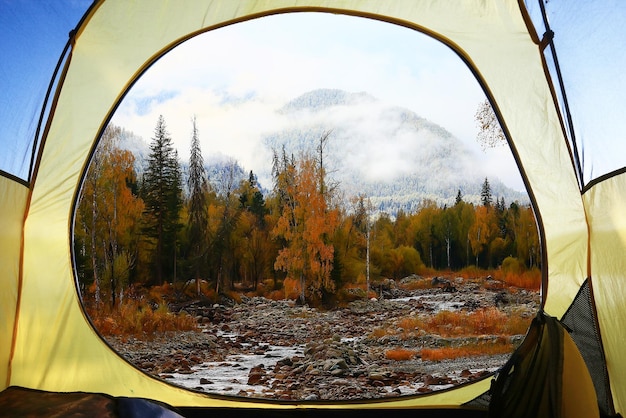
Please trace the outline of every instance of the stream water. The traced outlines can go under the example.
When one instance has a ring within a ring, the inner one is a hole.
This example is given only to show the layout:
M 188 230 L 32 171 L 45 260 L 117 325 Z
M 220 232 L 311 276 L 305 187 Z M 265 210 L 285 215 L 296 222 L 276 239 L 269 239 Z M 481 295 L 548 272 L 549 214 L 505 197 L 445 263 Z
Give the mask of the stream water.
M 281 346 L 267 344 L 260 354 L 240 354 L 228 356 L 224 361 L 214 362 L 206 362 L 191 368 L 192 373 L 171 373 L 167 375 L 167 381 L 177 385 L 192 389 L 224 395 L 241 395 L 257 397 L 272 397 L 272 379 L 266 381 L 262 384 L 248 384 L 249 371 L 256 366 L 263 365 L 265 369 L 272 369 L 279 360 L 296 356 L 304 356 L 305 345 Z M 432 308 L 433 312 L 444 310 L 456 310 L 463 306 L 463 302 L 453 301 L 430 300 L 429 294 L 420 296 L 394 299 L 394 301 L 405 302 L 412 300 L 417 300 Z M 416 383 L 384 388 L 389 392 L 395 391 L 404 395 L 417 393 L 420 387 L 425 386 L 420 381 Z M 223 338 L 235 339 L 237 335 L 229 333 L 221 332 L 216 336 Z M 430 389 L 437 390 L 449 387 L 452 385 L 431 385 Z M 342 339 L 342 343 L 353 341 L 355 337 Z

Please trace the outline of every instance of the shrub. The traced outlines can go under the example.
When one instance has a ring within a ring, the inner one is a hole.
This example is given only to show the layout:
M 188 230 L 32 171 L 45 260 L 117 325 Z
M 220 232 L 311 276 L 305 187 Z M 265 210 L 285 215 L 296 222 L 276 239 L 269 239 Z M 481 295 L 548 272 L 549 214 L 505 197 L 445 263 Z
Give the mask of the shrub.
M 209 300 L 213 302 L 217 302 L 218 297 L 216 292 L 214 288 L 212 287 L 206 287 L 208 288 L 201 287 L 201 291 L 204 296 Z
M 240 293 L 232 290 L 230 291 L 225 292 L 226 297 L 227 297 L 233 301 L 238 304 L 241 304 L 242 302 L 242 298 Z
M 293 299 L 293 300 L 297 299 L 300 295 L 301 291 L 299 280 L 289 277 L 284 279 L 283 285 L 284 293 L 284 298 L 289 299 Z
M 502 262 L 501 269 L 505 276 L 510 273 L 515 274 L 520 274 L 526 269 L 523 263 L 519 259 L 510 256 L 505 258 Z
M 360 285 L 350 284 L 341 288 L 337 293 L 337 300 L 340 305 L 345 305 L 350 302 L 367 298 L 367 294 L 365 289 L 366 285 Z

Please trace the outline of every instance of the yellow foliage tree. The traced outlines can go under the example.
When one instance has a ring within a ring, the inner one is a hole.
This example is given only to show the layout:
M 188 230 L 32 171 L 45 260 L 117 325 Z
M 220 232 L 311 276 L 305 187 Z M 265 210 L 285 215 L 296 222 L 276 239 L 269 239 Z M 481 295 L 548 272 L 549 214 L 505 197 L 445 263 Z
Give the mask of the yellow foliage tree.
M 498 225 L 494 210 L 488 206 L 478 206 L 475 211 L 475 216 L 474 221 L 468 232 L 468 236 L 471 248 L 476 260 L 476 265 L 478 266 L 480 253 L 481 254 L 497 234 L 497 229 Z
M 117 147 L 116 142 L 122 132 L 120 128 L 108 127 L 105 131 L 87 174 L 85 184 L 82 191 L 77 215 L 78 237 L 84 239 L 85 251 L 89 253 L 95 289 L 96 305 L 100 302 L 101 285 L 108 289 L 110 303 L 115 306 L 117 295 L 121 296 L 136 260 L 140 221 L 144 206 L 143 201 L 133 193 L 129 185 L 135 182 L 134 157 L 131 152 Z

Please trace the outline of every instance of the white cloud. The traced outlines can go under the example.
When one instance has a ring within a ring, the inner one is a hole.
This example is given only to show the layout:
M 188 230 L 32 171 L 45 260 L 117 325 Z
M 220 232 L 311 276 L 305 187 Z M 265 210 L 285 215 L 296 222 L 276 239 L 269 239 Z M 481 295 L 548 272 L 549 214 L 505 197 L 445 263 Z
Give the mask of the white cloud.
M 156 63 L 136 84 L 115 115 L 113 122 L 132 130 L 147 140 L 151 138 L 158 116 L 163 115 L 182 159 L 187 160 L 190 141 L 192 115 L 197 117 L 202 150 L 205 155 L 218 152 L 233 156 L 246 168 L 254 168 L 259 160 L 269 161 L 259 143 L 263 134 L 279 129 L 288 122 L 274 112 L 287 101 L 316 88 L 336 88 L 352 92 L 367 92 L 384 102 L 405 107 L 442 126 L 463 141 L 474 151 L 480 150 L 475 143 L 474 111 L 484 96 L 472 74 L 452 51 L 437 42 L 409 29 L 361 18 L 312 13 L 272 16 L 219 29 L 197 37 L 181 45 Z M 371 175 L 400 173 L 406 162 L 406 144 L 388 144 L 378 153 L 387 157 L 370 160 L 368 165 Z M 375 125 L 383 122 L 362 120 L 360 129 L 369 134 L 385 128 Z M 502 155 L 493 153 L 494 161 L 484 165 L 488 169 L 504 166 L 510 173 L 510 161 L 504 165 Z M 370 158 L 364 154 L 353 157 L 361 163 Z M 395 161 L 393 167 L 384 167 L 384 161 Z M 492 155 L 481 153 L 480 157 L 489 160 Z

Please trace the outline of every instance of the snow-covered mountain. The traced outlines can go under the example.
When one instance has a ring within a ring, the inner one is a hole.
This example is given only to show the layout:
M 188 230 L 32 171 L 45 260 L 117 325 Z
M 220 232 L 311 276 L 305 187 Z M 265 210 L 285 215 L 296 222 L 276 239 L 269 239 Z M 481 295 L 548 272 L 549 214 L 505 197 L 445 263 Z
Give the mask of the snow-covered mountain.
M 330 132 L 329 138 L 325 144 L 324 157 L 327 170 L 333 181 L 338 183 L 345 200 L 360 193 L 366 195 L 379 210 L 393 214 L 399 210 L 414 211 L 425 198 L 442 204 L 452 205 L 459 189 L 465 201 L 478 203 L 485 175 L 480 164 L 465 144 L 442 127 L 423 118 L 408 109 L 384 103 L 366 93 L 353 93 L 331 89 L 320 89 L 306 93 L 286 103 L 275 112 L 285 121 L 278 130 L 262 136 L 263 149 L 281 151 L 284 146 L 287 153 L 297 155 L 303 152 L 314 152 L 324 134 Z M 225 171 L 236 174 L 239 179 L 245 179 L 251 167 L 242 167 L 232 155 L 203 155 L 209 178 L 218 191 Z M 144 166 L 149 150 L 147 142 L 129 133 L 119 145 L 132 151 L 136 155 L 138 171 Z M 488 178 L 494 198 L 504 197 L 507 203 L 515 201 L 526 203 L 529 196 L 507 187 L 497 178 Z M 270 188 L 271 160 L 266 167 L 254 169 L 266 191 Z M 235 170 L 227 169 L 234 164 Z
M 323 89 L 309 92 L 291 101 L 278 110 L 292 121 L 292 127 L 275 133 L 265 138 L 267 146 L 275 149 L 284 146 L 288 152 L 297 153 L 304 149 L 314 151 L 324 133 L 331 131 L 325 150 L 325 158 L 329 163 L 329 171 L 348 197 L 359 193 L 367 195 L 380 210 L 395 213 L 398 209 L 413 210 L 425 199 L 435 200 L 440 204 L 452 204 L 459 190 L 466 201 L 478 203 L 485 175 L 480 164 L 463 143 L 442 127 L 427 120 L 407 109 L 382 103 L 366 93 L 350 93 L 339 90 Z M 503 196 L 506 202 L 516 201 L 528 202 L 527 195 L 508 188 L 498 178 L 488 178 L 494 198 Z

